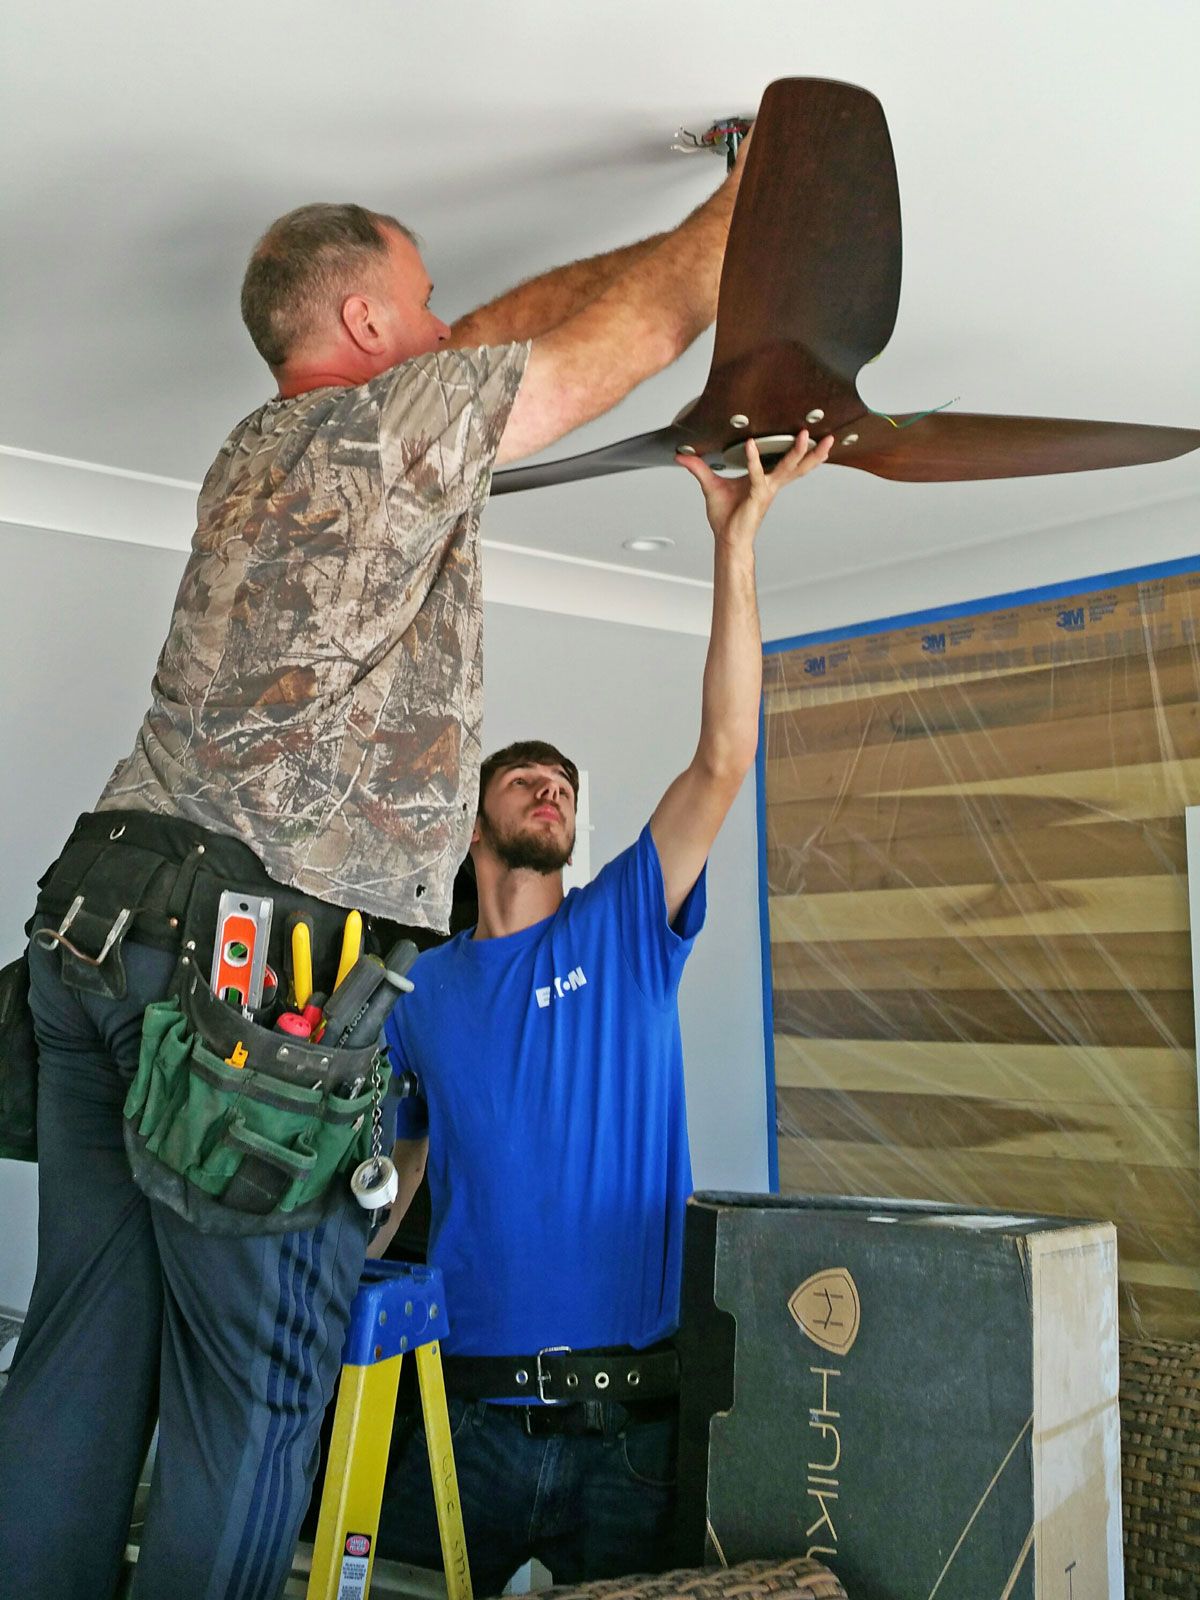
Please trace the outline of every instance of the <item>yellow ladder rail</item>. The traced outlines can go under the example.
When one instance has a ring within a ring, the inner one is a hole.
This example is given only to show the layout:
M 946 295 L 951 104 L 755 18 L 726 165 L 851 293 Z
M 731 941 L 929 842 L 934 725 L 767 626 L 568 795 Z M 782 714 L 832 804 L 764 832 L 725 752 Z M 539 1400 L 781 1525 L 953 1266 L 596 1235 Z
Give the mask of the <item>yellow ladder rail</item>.
M 472 1587 L 468 1563 L 439 1344 L 435 1342 L 417 1347 L 416 1357 L 422 1408 L 433 1486 L 433 1491 L 449 1600 L 472 1600 Z
M 448 1331 L 440 1270 L 401 1263 L 368 1261 L 351 1311 L 306 1600 L 368 1600 L 401 1365 L 406 1352 L 415 1351 L 448 1600 L 473 1600 L 441 1362 L 440 1340 Z

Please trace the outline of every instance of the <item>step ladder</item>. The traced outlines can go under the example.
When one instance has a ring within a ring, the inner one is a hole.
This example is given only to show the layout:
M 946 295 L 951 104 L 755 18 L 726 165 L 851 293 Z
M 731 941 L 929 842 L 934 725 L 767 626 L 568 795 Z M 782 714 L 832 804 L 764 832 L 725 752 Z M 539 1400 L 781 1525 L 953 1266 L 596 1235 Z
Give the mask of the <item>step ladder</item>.
M 368 1600 L 401 1365 L 406 1354 L 415 1353 L 448 1600 L 473 1600 L 443 1377 L 440 1340 L 449 1330 L 439 1269 L 382 1260 L 367 1262 L 351 1310 L 306 1600 Z

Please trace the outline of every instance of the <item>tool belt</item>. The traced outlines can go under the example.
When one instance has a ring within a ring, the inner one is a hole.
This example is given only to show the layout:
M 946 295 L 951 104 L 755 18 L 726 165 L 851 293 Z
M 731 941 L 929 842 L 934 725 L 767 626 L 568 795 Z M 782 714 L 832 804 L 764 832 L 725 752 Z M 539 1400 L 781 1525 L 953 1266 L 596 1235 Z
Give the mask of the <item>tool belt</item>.
M 678 1394 L 680 1377 L 679 1359 L 674 1347 L 656 1346 L 647 1350 L 576 1350 L 550 1347 L 529 1356 L 481 1357 L 443 1356 L 443 1369 L 447 1392 L 463 1399 L 528 1400 L 550 1405 L 597 1400 L 630 1403 L 655 1400 Z
M 40 879 L 36 914 L 54 919 L 70 918 L 62 944 L 64 978 L 73 986 L 107 998 L 122 998 L 126 992 L 122 949 L 125 939 L 170 951 L 190 947 L 199 956 L 210 958 L 221 894 L 231 888 L 275 898 L 270 958 L 278 966 L 281 961 L 283 924 L 288 913 L 300 909 L 312 915 L 314 924 L 314 960 L 335 962 L 346 911 L 271 880 L 252 849 L 240 839 L 215 833 L 181 818 L 142 812 L 115 810 L 81 814 L 59 858 Z M 85 950 L 86 959 L 75 959 L 69 945 Z
M 334 965 L 345 912 L 271 880 L 248 845 L 179 819 L 138 812 L 110 811 L 81 815 L 59 859 L 40 880 L 34 937 L 60 950 L 65 984 L 113 1000 L 127 993 L 123 949 L 127 939 L 180 953 L 167 996 L 145 1008 L 139 1063 L 125 1102 L 124 1139 L 134 1178 L 150 1197 L 167 1205 L 203 1232 L 229 1234 L 270 1233 L 311 1227 L 349 1200 L 348 1174 L 371 1154 L 372 1124 L 391 1071 L 374 1048 L 331 1051 L 258 1025 L 214 996 L 208 984 L 221 893 L 228 889 L 273 897 L 272 956 L 281 972 L 283 928 L 290 912 L 303 910 L 312 920 L 315 959 Z M 36 1101 L 36 1077 L 5 1097 L 26 1106 Z M 0 977 L 0 1006 L 4 1002 L 6 970 Z M 0 1068 L 0 1088 L 10 1072 Z

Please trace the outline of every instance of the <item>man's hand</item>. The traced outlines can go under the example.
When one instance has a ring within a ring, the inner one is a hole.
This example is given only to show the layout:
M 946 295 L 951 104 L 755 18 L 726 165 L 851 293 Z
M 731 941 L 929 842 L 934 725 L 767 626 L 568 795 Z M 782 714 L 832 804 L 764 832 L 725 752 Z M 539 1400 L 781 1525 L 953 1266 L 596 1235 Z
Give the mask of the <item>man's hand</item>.
M 724 539 L 736 544 L 752 543 L 767 511 L 778 493 L 785 485 L 805 476 L 827 460 L 833 443 L 833 435 L 828 435 L 811 448 L 808 430 L 801 430 L 788 454 L 781 457 L 769 473 L 765 471 L 755 442 L 751 439 L 746 443 L 747 476 L 738 478 L 724 478 L 715 473 L 697 456 L 677 456 L 677 460 L 700 484 L 704 494 L 709 523 L 718 540 Z

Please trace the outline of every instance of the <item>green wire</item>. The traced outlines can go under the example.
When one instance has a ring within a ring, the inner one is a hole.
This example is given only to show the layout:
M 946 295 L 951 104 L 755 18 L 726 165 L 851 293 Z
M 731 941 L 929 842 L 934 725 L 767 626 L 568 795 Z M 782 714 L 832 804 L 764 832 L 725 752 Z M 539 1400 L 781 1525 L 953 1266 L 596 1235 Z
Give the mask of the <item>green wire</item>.
M 879 412 L 867 407 L 868 413 L 885 420 L 896 429 L 903 429 L 946 409 L 957 402 L 962 397 L 955 397 L 951 400 L 935 408 L 913 415 L 903 422 L 897 422 L 895 418 L 885 413 Z

